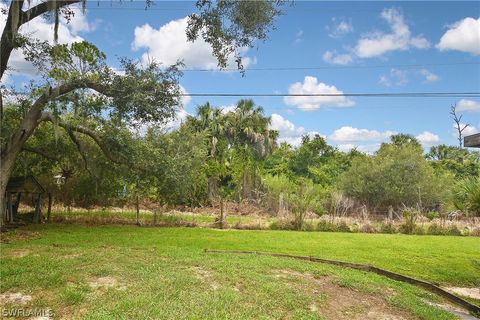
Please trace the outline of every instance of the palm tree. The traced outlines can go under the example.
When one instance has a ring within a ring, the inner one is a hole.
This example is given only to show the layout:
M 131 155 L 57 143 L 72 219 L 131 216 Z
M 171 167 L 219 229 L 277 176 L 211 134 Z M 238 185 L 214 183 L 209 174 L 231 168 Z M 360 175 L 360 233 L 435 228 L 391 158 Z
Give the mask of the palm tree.
M 241 195 L 245 198 L 251 196 L 251 191 L 249 187 L 249 178 L 253 183 L 253 187 L 255 187 L 256 174 L 258 161 L 271 151 L 275 145 L 278 134 L 274 131 L 269 130 L 270 118 L 263 115 L 264 111 L 262 107 L 256 106 L 252 100 L 240 100 L 235 109 L 230 115 L 231 121 L 231 125 L 228 129 L 232 143 L 237 151 L 241 165 L 241 175 L 242 185 Z
M 196 131 L 205 133 L 207 139 L 208 149 L 208 159 L 218 164 L 223 156 L 222 152 L 219 152 L 219 147 L 225 146 L 225 142 L 220 140 L 225 139 L 225 118 L 220 109 L 212 107 L 208 102 L 206 104 L 202 105 L 197 108 L 196 116 L 189 116 L 187 119 L 187 125 L 194 129 Z M 210 201 L 213 201 L 217 192 L 217 179 L 218 181 L 217 173 L 212 173 L 208 175 L 208 194 Z
M 230 166 L 232 162 L 238 163 L 240 167 L 241 194 L 244 198 L 251 195 L 248 181 L 253 181 L 254 187 L 258 162 L 262 158 L 274 148 L 279 132 L 269 130 L 270 118 L 263 115 L 263 108 L 256 106 L 252 100 L 240 100 L 233 112 L 224 113 L 221 109 L 215 108 L 208 103 L 198 107 L 195 116 L 189 116 L 186 123 L 189 127 L 198 132 L 202 132 L 206 135 L 208 147 L 208 192 L 210 201 L 213 201 L 216 197 L 220 198 L 220 222 L 222 227 L 224 219 L 223 200 L 232 187 L 231 182 L 232 180 Z

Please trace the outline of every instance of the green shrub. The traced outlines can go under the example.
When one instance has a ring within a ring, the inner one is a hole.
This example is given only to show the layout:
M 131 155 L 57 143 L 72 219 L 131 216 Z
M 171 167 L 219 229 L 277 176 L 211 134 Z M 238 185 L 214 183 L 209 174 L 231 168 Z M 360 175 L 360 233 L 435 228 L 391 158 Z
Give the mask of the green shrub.
M 469 236 L 473 236 L 480 237 L 480 227 L 476 227 L 472 229 L 469 234 L 471 235 Z
M 302 229 L 300 230 L 305 231 L 315 231 L 315 227 L 313 223 L 309 222 L 304 222 L 302 225 Z
M 447 235 L 456 236 L 461 236 L 462 234 L 461 232 L 456 225 L 452 225 L 449 227 L 448 228 L 446 232 Z
M 337 231 L 337 228 L 335 224 L 327 221 L 326 220 L 322 220 L 318 223 L 317 228 L 318 231 L 329 232 L 333 232 Z
M 392 234 L 396 233 L 397 231 L 393 223 L 389 221 L 387 222 L 383 222 L 380 227 L 380 231 L 381 233 Z
M 350 228 L 345 221 L 341 221 L 341 222 L 337 224 L 336 229 L 339 232 L 351 232 Z
M 425 230 L 423 226 L 420 225 L 416 225 L 413 230 L 412 233 L 418 235 L 423 235 L 425 234 Z
M 272 230 L 295 230 L 295 225 L 294 221 L 290 220 L 280 219 L 275 221 L 274 221 L 270 224 L 269 228 Z
M 324 211 L 323 206 L 326 191 L 321 185 L 315 184 L 309 179 L 301 177 L 294 179 L 283 175 L 273 176 L 266 175 L 263 180 L 264 185 L 268 188 L 269 203 L 282 203 L 287 205 L 294 217 L 295 227 L 298 230 L 302 230 L 304 221 L 308 212 L 313 212 L 318 215 L 322 215 Z M 277 210 L 280 210 L 280 205 L 276 205 Z
M 431 221 L 434 219 L 439 217 L 439 213 L 435 211 L 430 211 L 426 213 L 425 212 L 425 217 Z
M 445 235 L 446 233 L 446 229 L 440 225 L 436 223 L 431 223 L 427 229 L 427 234 L 434 235 Z
M 157 223 L 161 225 L 172 226 L 177 226 L 181 225 L 183 221 L 182 217 L 175 215 L 167 214 L 169 215 L 158 215 L 157 218 Z
M 248 224 L 244 224 L 239 221 L 237 221 L 232 227 L 233 229 L 246 230 L 264 230 L 265 228 L 266 227 L 262 224 L 258 223 Z
M 359 230 L 362 233 L 376 233 L 376 231 L 374 227 L 369 223 L 366 223 L 362 225 Z
M 475 178 L 468 178 L 460 181 L 455 187 L 453 198 L 453 203 L 456 208 L 470 215 L 476 216 L 480 216 L 480 177 Z
M 353 233 L 357 233 L 359 232 L 359 228 L 360 228 L 358 224 L 356 223 L 355 223 L 351 225 L 350 230 Z
M 399 228 L 400 233 L 411 234 L 414 232 L 416 225 L 416 221 L 419 215 L 419 214 L 418 210 L 405 208 L 402 213 L 404 220 L 404 222 Z
M 339 189 L 347 196 L 378 210 L 387 210 L 390 206 L 396 209 L 406 206 L 415 207 L 420 201 L 424 207 L 433 207 L 442 204 L 449 195 L 450 186 L 453 179 L 452 175 L 446 172 L 436 172 L 425 158 L 422 149 L 412 145 L 406 145 L 384 144 L 374 157 L 356 158 L 347 172 L 343 174 L 339 182 Z M 413 232 L 413 228 L 407 227 L 407 231 Z

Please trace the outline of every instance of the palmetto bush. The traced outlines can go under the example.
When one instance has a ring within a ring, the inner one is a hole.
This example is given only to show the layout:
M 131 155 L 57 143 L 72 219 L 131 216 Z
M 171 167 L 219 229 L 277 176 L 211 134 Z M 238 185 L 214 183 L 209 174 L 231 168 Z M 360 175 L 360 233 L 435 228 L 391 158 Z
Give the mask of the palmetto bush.
M 469 178 L 461 180 L 456 186 L 453 199 L 453 202 L 456 208 L 470 215 L 476 216 L 480 216 L 480 177 L 474 178 Z

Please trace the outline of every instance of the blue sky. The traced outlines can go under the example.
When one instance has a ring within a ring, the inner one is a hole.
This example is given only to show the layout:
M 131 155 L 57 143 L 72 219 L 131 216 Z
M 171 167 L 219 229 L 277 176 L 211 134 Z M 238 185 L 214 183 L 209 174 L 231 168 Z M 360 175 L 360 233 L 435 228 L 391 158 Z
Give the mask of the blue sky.
M 158 2 L 151 9 L 143 10 L 143 2 L 101 2 L 98 7 L 95 1 L 88 5 L 86 17 L 79 12 L 70 25 L 62 25 L 60 41 L 70 42 L 83 38 L 95 44 L 106 53 L 112 66 L 118 66 L 117 57 L 125 56 L 142 60 L 154 58 L 167 64 L 183 58 L 188 70 L 181 79 L 181 84 L 188 93 L 223 92 L 246 93 L 357 93 L 438 92 L 480 92 L 480 2 L 314 2 L 298 1 L 292 6 L 284 6 L 284 15 L 279 18 L 269 40 L 243 52 L 245 57 L 246 73 L 243 78 L 238 72 L 201 71 L 197 69 L 213 69 L 215 62 L 206 44 L 201 42 L 191 44 L 184 42 L 185 17 L 195 9 L 193 2 Z M 456 143 L 449 111 L 451 105 L 457 102 L 464 121 L 472 126 L 465 132 L 474 133 L 480 131 L 480 98 L 438 98 L 310 97 L 306 98 L 258 97 L 254 101 L 265 108 L 267 114 L 272 116 L 272 126 L 280 131 L 281 139 L 297 145 L 302 134 L 319 133 L 343 150 L 357 146 L 360 150 L 373 151 L 394 132 L 409 133 L 419 137 L 425 147 L 441 143 L 452 144 Z M 180 119 L 187 113 L 193 113 L 197 105 L 210 101 L 213 105 L 227 107 L 233 105 L 239 98 L 194 97 L 184 99 L 186 109 L 178 114 Z M 24 28 L 34 31 L 47 29 L 49 21 L 39 21 Z M 22 78 L 22 63 L 18 62 L 19 67 L 12 77 Z M 263 68 L 297 68 L 286 70 L 254 70 Z

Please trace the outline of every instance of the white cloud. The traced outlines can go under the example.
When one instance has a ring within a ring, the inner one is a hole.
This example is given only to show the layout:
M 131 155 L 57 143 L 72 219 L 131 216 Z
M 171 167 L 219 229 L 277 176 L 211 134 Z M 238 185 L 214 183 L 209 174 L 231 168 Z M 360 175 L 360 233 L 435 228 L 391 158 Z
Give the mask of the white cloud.
M 352 62 L 353 62 L 353 58 L 351 54 L 348 53 L 344 54 L 339 54 L 338 55 L 336 51 L 326 51 L 323 55 L 323 60 L 328 63 L 342 65 L 346 65 Z
M 301 141 L 301 137 L 305 134 L 305 129 L 302 127 L 297 127 L 291 122 L 280 115 L 275 113 L 271 114 L 271 120 L 270 129 L 275 130 L 279 132 L 279 142 L 286 142 L 292 145 L 292 146 L 296 146 L 300 145 Z
M 465 99 L 462 99 L 458 101 L 457 106 L 457 111 L 472 112 L 480 112 L 480 102 L 478 101 L 469 100 Z
M 379 78 L 379 83 L 387 87 L 394 86 L 402 86 L 408 83 L 408 79 L 406 71 L 394 68 L 393 67 L 390 71 L 389 75 L 381 75 Z
M 303 42 L 304 38 L 303 37 L 304 33 L 303 30 L 299 29 L 295 35 L 295 40 L 294 42 L 298 44 L 299 43 Z
M 398 132 L 390 131 L 386 131 L 382 132 L 375 130 L 364 129 L 360 129 L 349 126 L 344 126 L 335 130 L 328 138 L 333 141 L 340 144 L 344 144 L 348 143 L 370 141 L 384 141 L 388 139 L 392 135 L 396 134 Z
M 464 19 L 457 22 L 452 26 L 445 33 L 441 38 L 439 43 L 435 46 L 441 51 L 454 50 L 471 53 L 475 55 L 480 55 L 480 18 L 476 19 L 469 17 Z
M 234 112 L 236 108 L 236 105 L 228 105 L 226 106 L 220 106 L 219 109 L 221 109 L 222 113 L 225 114 L 229 113 L 230 112 Z
M 174 118 L 169 121 L 164 125 L 161 127 L 167 131 L 172 131 L 178 129 L 181 125 L 187 118 L 190 114 L 186 112 L 184 108 L 179 108 L 176 113 L 174 117 Z
M 423 49 L 431 47 L 428 40 L 421 36 L 412 37 L 411 33 L 407 24 L 405 23 L 403 15 L 397 9 L 384 9 L 381 14 L 381 18 L 385 20 L 390 25 L 391 31 L 390 33 L 386 33 L 378 31 L 363 35 L 358 41 L 354 49 L 356 55 L 361 58 L 369 58 L 381 56 L 387 52 L 401 50 L 407 50 L 411 48 Z
M 333 19 L 332 17 L 332 25 L 330 26 L 326 26 L 326 30 L 329 32 L 329 36 L 333 38 L 339 38 L 349 33 L 353 32 L 354 29 L 352 24 L 351 21 L 347 21 L 343 19 L 338 19 L 334 17 Z
M 79 33 L 86 33 L 91 32 L 96 30 L 101 21 L 100 19 L 97 19 L 92 22 L 88 21 L 86 15 L 81 13 L 77 9 L 77 11 L 74 16 L 73 16 L 69 22 L 64 18 L 62 20 L 70 29 L 73 34 L 76 35 Z
M 346 107 L 353 106 L 354 102 L 343 95 L 343 92 L 339 90 L 334 86 L 330 86 L 324 83 L 318 81 L 316 77 L 310 76 L 305 76 L 303 83 L 297 82 L 290 85 L 288 91 L 289 94 L 300 94 L 298 95 L 307 94 L 325 94 L 328 96 L 288 96 L 284 98 L 284 102 L 288 105 L 296 106 L 302 110 L 309 111 L 318 110 L 321 106 L 338 107 Z
M 439 80 L 439 76 L 435 74 L 424 68 L 419 71 L 419 73 L 423 76 L 424 76 L 426 82 L 434 82 L 438 80 Z
M 329 63 L 345 65 L 352 62 L 356 58 L 370 58 L 379 57 L 389 52 L 396 51 L 404 51 L 412 48 L 421 49 L 425 49 L 430 47 L 429 41 L 421 35 L 416 36 L 412 36 L 409 26 L 405 23 L 404 18 L 400 11 L 395 9 L 384 9 L 381 13 L 380 17 L 388 23 L 390 27 L 390 32 L 374 31 L 362 35 L 354 47 L 349 49 L 347 53 L 342 54 L 338 54 L 334 51 L 326 51 L 323 56 L 323 60 Z M 339 24 L 341 30 L 349 30 L 348 24 Z M 327 30 L 332 29 L 328 26 Z
M 470 124 L 468 127 L 466 127 L 462 133 L 463 137 L 464 136 L 475 134 L 479 132 L 479 131 L 475 126 Z M 455 130 L 453 131 L 453 135 L 454 137 L 458 137 L 458 134 L 456 130 L 456 125 L 455 123 L 452 125 Z M 460 123 L 461 128 L 462 128 L 467 124 L 462 123 Z
M 385 75 L 380 75 L 379 79 L 379 83 L 383 85 L 388 87 L 392 85 L 391 84 L 389 77 Z
M 131 47 L 136 51 L 143 48 L 147 49 L 142 58 L 144 62 L 154 59 L 166 65 L 171 65 L 182 59 L 186 66 L 190 68 L 217 69 L 217 60 L 213 55 L 212 50 L 210 45 L 204 41 L 201 37 L 193 42 L 187 41 L 186 30 L 188 22 L 188 17 L 180 19 L 171 21 L 157 29 L 153 28 L 148 24 L 141 26 L 137 26 L 134 31 L 134 40 Z M 248 57 L 242 60 L 245 68 L 256 60 Z M 229 62 L 229 67 L 237 67 L 232 57 Z
M 367 144 L 361 145 L 357 145 L 350 143 L 346 143 L 348 144 L 338 144 L 337 147 L 339 151 L 344 152 L 348 152 L 354 149 L 359 150 L 357 151 L 363 152 L 368 154 L 372 154 L 380 148 L 381 144 L 379 143 Z
M 416 139 L 420 142 L 423 147 L 430 147 L 439 143 L 441 141 L 440 140 L 439 136 L 430 132 L 426 131 L 424 131 L 424 132 L 416 136 Z
M 191 100 L 191 96 L 183 95 L 181 98 L 181 102 L 183 107 L 185 107 Z M 181 94 L 188 94 L 187 90 L 183 87 L 184 86 L 179 85 Z
M 469 126 L 464 129 L 462 133 L 462 137 L 478 133 L 480 132 L 478 128 L 471 124 L 469 124 Z M 452 137 L 456 138 L 456 139 L 458 138 L 458 134 L 457 127 L 455 123 L 453 123 L 452 126 L 453 130 L 452 131 Z M 463 128 L 466 124 L 464 123 L 460 123 L 460 127 Z
M 271 120 L 270 129 L 275 130 L 279 132 L 279 136 L 278 143 L 286 142 L 294 147 L 300 146 L 302 141 L 302 137 L 306 135 L 313 137 L 316 133 L 324 137 L 325 137 L 318 132 L 312 131 L 307 132 L 303 127 L 299 127 L 295 126 L 292 122 L 286 119 L 279 114 L 273 113 L 271 116 Z
M 397 134 L 397 132 L 388 130 L 383 132 L 375 130 L 363 129 L 356 128 L 349 126 L 344 126 L 335 130 L 328 138 L 329 141 L 336 143 L 339 150 L 343 152 L 347 152 L 353 149 L 370 154 L 376 152 L 380 147 L 382 142 L 387 142 L 392 135 Z

